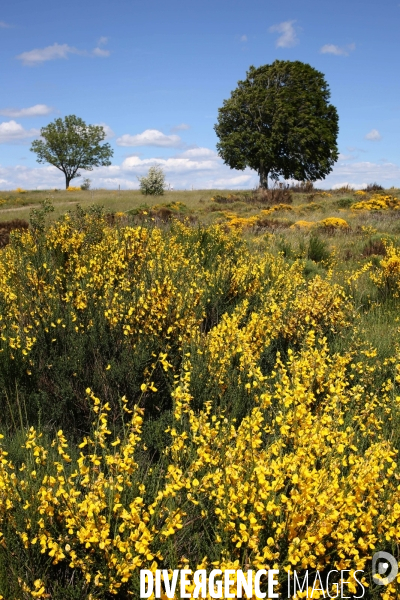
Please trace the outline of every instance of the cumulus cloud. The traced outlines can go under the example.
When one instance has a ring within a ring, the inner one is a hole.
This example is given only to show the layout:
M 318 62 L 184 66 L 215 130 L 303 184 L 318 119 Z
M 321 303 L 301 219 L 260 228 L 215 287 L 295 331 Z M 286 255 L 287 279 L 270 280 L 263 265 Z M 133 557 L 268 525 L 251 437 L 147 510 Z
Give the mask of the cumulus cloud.
M 232 170 L 226 166 L 214 150 L 207 148 L 191 148 L 174 157 L 164 158 L 157 157 L 145 158 L 136 155 L 132 155 L 124 159 L 121 164 L 96 168 L 88 174 L 93 183 L 93 187 L 101 187 L 115 189 L 120 185 L 122 189 L 138 189 L 139 183 L 137 178 L 147 173 L 150 167 L 156 164 L 160 165 L 165 172 L 168 183 L 176 189 L 204 189 L 227 188 L 237 189 L 254 187 L 258 180 L 258 175 L 249 169 L 242 171 Z M 0 186 L 4 189 L 14 189 L 19 186 L 28 189 L 41 189 L 62 188 L 64 184 L 63 175 L 53 166 L 38 167 L 29 167 L 21 164 L 14 167 L 0 167 Z M 87 174 L 82 170 L 82 177 Z
M 399 185 L 400 177 L 400 167 L 392 162 L 378 163 L 374 163 L 367 161 L 359 161 L 361 162 L 344 163 L 336 163 L 332 171 L 326 179 L 316 183 L 317 187 L 330 188 L 336 188 L 347 184 L 359 189 L 366 185 L 366 182 L 376 181 L 382 185 L 389 187 L 392 185 Z
M 355 50 L 355 44 L 353 43 L 346 46 L 342 46 L 342 47 L 332 44 L 325 44 L 325 45 L 321 47 L 320 52 L 324 54 L 331 54 L 339 56 L 340 55 L 344 56 L 348 56 L 351 51 Z
M 377 129 L 373 129 L 365 135 L 365 139 L 369 140 L 370 141 L 378 141 L 382 139 L 382 137 L 378 130 Z
M 190 129 L 190 127 L 188 124 L 182 123 L 180 124 L 175 126 L 171 128 L 171 132 L 182 131 Z
M 215 160 L 211 159 L 196 160 L 189 158 L 181 157 L 183 158 L 176 157 L 155 159 L 151 158 L 147 159 L 142 159 L 136 156 L 132 156 L 125 159 L 122 164 L 122 169 L 129 170 L 147 170 L 148 168 L 156 163 L 169 172 L 176 174 L 197 171 L 214 171 L 218 166 Z
M 36 129 L 25 130 L 22 125 L 13 120 L 8 121 L 0 123 L 0 143 L 13 143 L 22 141 L 28 138 L 34 137 L 40 134 L 40 131 Z
M 245 186 L 249 183 L 252 178 L 252 175 L 240 175 L 231 177 L 219 178 L 212 180 L 216 188 L 220 187 L 224 188 L 229 189 L 230 186 Z
M 356 184 L 346 181 L 342 181 L 342 182 L 334 184 L 331 189 L 335 190 L 336 189 L 340 189 L 344 187 L 346 187 L 350 188 L 354 190 L 364 189 L 368 184 L 366 183 Z
M 292 21 L 287 21 L 274 25 L 269 28 L 270 33 L 281 33 L 276 42 L 276 47 L 280 47 L 285 48 L 291 47 L 297 44 L 299 40 L 298 40 L 295 28 L 294 26 L 295 20 L 290 20 Z
M 8 117 L 17 118 L 44 116 L 49 114 L 54 111 L 54 109 L 44 104 L 37 104 L 30 107 L 18 109 L 16 108 L 10 108 L 0 109 L 0 114 Z
M 180 137 L 176 135 L 164 135 L 161 131 L 154 129 L 148 129 L 140 134 L 133 135 L 125 134 L 120 137 L 116 140 L 117 145 L 127 147 L 145 146 L 168 147 L 178 147 L 182 145 L 182 141 Z

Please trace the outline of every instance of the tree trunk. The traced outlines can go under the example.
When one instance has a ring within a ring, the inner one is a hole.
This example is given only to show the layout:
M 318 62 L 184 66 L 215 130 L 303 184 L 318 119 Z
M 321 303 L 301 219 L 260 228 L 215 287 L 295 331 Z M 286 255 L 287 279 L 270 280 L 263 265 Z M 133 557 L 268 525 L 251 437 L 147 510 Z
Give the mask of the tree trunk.
M 269 170 L 267 170 L 261 163 L 258 173 L 259 173 L 260 181 L 259 186 L 264 189 L 268 189 L 268 178 Z
M 66 183 L 66 188 L 67 190 L 70 184 L 70 182 L 72 178 L 66 174 L 65 173 Z

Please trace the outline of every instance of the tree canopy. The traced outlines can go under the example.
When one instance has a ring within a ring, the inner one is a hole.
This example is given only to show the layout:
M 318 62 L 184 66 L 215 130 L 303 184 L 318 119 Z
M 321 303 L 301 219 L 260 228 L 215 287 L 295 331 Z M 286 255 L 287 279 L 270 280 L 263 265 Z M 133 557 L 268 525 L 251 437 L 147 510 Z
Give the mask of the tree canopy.
M 314 181 L 325 178 L 338 158 L 337 140 L 338 130 L 338 116 L 336 108 L 329 103 L 330 91 L 323 74 L 307 64 L 297 61 L 277 61 L 257 68 L 251 66 L 244 81 L 239 81 L 238 86 L 218 111 L 218 122 L 214 128 L 219 139 L 217 149 L 224 162 L 233 169 L 244 170 L 247 166 L 257 171 L 260 177 L 260 186 L 268 188 L 268 177 L 276 181 L 279 177 L 301 181 Z
M 32 142 L 31 151 L 36 152 L 38 163 L 48 163 L 56 167 L 65 174 L 66 188 L 68 188 L 71 180 L 80 176 L 79 169 L 90 170 L 98 166 L 107 166 L 111 164 L 110 159 L 113 155 L 113 150 L 108 143 L 101 144 L 107 135 L 101 125 L 88 125 L 81 119 L 72 114 L 63 118 L 58 118 L 48 125 L 40 129 L 41 138 Z

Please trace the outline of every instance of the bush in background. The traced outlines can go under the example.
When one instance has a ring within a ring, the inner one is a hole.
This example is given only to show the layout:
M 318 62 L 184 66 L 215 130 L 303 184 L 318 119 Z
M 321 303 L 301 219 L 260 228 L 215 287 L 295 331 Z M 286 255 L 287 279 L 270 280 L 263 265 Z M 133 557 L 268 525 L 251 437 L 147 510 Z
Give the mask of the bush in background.
M 141 192 L 146 195 L 163 195 L 165 187 L 165 175 L 162 167 L 157 165 L 150 167 L 147 177 L 145 176 L 139 178 L 140 188 Z

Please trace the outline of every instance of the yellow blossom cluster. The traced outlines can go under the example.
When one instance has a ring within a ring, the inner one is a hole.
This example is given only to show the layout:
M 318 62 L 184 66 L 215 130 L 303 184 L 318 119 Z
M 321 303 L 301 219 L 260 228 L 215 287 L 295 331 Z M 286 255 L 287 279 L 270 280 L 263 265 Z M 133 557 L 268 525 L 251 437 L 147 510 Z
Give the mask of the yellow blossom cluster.
M 295 223 L 290 227 L 293 229 L 305 229 L 318 228 L 330 232 L 338 230 L 341 231 L 346 231 L 350 230 L 350 226 L 344 219 L 336 217 L 329 217 L 320 221 L 310 221 L 300 220 Z
M 396 197 L 392 195 L 386 194 L 377 194 L 366 200 L 362 200 L 352 205 L 352 210 L 366 210 L 370 211 L 389 210 L 400 210 L 400 200 Z

